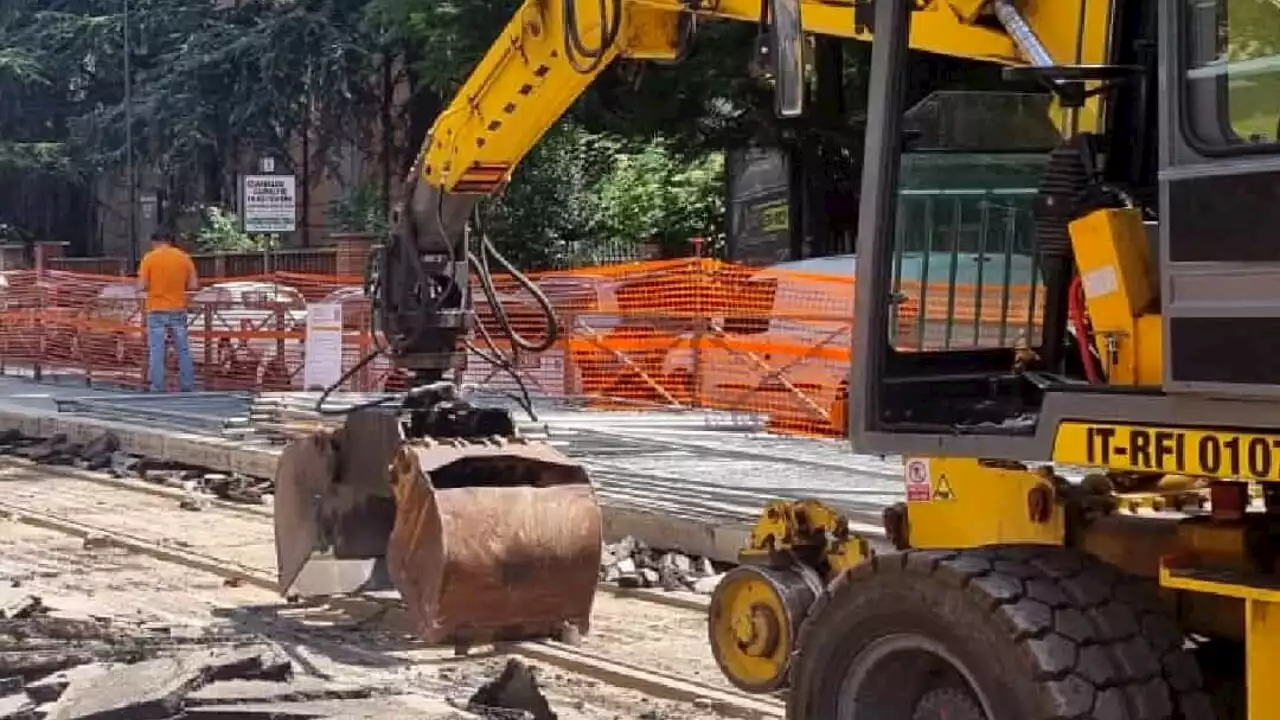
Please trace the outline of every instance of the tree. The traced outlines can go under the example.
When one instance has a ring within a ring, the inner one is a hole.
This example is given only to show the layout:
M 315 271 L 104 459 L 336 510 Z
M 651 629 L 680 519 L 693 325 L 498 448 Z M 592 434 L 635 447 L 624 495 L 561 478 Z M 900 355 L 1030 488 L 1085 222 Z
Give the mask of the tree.
M 690 238 L 700 237 L 717 247 L 723 239 L 724 191 L 724 159 L 722 154 L 710 153 L 685 160 L 675 158 L 671 149 L 672 141 L 657 137 L 636 152 L 616 154 L 609 172 L 595 189 L 596 203 L 600 209 L 599 223 L 602 236 L 616 242 L 656 241 L 666 255 L 686 255 L 691 251 Z

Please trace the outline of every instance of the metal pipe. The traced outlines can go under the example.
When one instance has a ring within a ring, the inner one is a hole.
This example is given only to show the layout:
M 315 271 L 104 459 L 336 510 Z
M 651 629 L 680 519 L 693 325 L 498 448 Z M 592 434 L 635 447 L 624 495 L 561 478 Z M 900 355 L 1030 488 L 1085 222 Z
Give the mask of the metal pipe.
M 137 196 L 136 198 L 137 185 L 133 149 L 132 67 L 131 60 L 132 42 L 130 28 L 130 0 L 124 0 L 123 7 L 124 63 L 124 92 L 126 135 L 126 160 L 128 180 L 128 199 L 129 207 L 128 214 L 129 260 L 131 268 L 136 272 L 139 259 L 136 216 Z
M 993 7 L 996 17 L 1032 65 L 1040 67 L 1054 66 L 1056 63 L 1046 47 L 1020 13 L 1011 0 L 994 0 Z

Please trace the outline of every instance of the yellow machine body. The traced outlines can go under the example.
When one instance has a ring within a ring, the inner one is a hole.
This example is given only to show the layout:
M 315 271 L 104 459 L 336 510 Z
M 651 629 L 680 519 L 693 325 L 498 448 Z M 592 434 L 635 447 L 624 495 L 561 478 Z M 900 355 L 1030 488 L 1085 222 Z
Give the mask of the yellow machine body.
M 1038 419 L 1035 438 L 985 445 L 948 426 L 903 452 L 892 434 L 926 436 L 920 430 L 867 430 L 868 384 L 850 382 L 850 431 L 860 448 L 904 454 L 905 501 L 884 513 L 890 552 L 852 534 L 839 512 L 811 501 L 773 503 L 765 510 L 736 569 L 724 578 L 710 604 L 707 640 L 729 680 L 757 693 L 787 688 L 790 720 L 957 718 L 964 720 L 1183 720 L 1280 718 L 1280 687 L 1269 679 L 1280 669 L 1280 595 L 1268 492 L 1259 503 L 1242 480 L 1280 480 L 1280 424 L 1196 421 L 1174 402 L 1158 423 L 1133 421 L 1128 412 L 1174 389 L 1166 276 L 1153 256 L 1140 210 L 1111 204 L 1070 219 L 1068 243 L 1106 383 L 1106 404 Z M 1089 74 L 1130 39 L 1112 37 L 1122 2 L 931 0 L 899 5 L 821 0 L 613 0 L 526 0 L 434 125 L 415 164 L 413 183 L 431 190 L 414 199 L 490 195 L 506 185 L 518 163 L 613 60 L 678 61 L 691 23 L 725 19 L 781 29 L 786 18 L 800 18 L 791 31 L 873 42 L 868 136 L 863 177 L 856 332 L 884 325 L 886 297 L 865 274 L 896 190 L 886 148 L 901 145 L 888 87 L 901 79 L 905 48 L 1016 67 L 1067 67 L 1047 82 L 1059 92 L 1053 120 L 1065 139 L 1082 132 L 1109 133 L 1110 108 L 1101 88 L 1115 78 Z M 418 457 L 416 470 L 401 469 L 397 492 L 380 480 L 371 505 L 343 500 L 341 482 L 330 489 L 346 514 L 371 507 L 385 520 L 415 491 L 424 495 L 399 511 L 406 524 L 392 538 L 413 537 L 438 514 L 430 461 L 408 448 L 399 457 Z M 575 516 L 593 527 L 592 498 L 569 462 L 555 457 L 545 472 L 577 480 L 540 494 L 546 501 L 575 497 Z M 437 618 L 436 609 L 459 599 L 436 592 L 448 582 L 434 575 L 413 602 L 425 632 L 446 635 L 459 618 Z M 559 617 L 583 620 L 585 582 L 568 597 L 551 598 L 528 623 L 544 627 Z M 504 567 L 502 556 L 430 553 L 422 565 L 467 570 Z M 581 537 L 548 533 L 546 547 L 570 568 L 590 556 Z M 293 454 L 294 473 L 334 477 L 331 456 L 305 448 Z M 853 381 L 880 371 L 888 353 L 855 340 Z M 1197 661 L 1186 641 L 1193 632 L 1228 644 L 1223 661 Z M 313 543 L 282 542 L 282 570 L 291 584 Z M 299 482 L 285 525 L 314 524 L 306 482 Z M 1230 695 L 1241 686 L 1235 715 L 1214 714 L 1208 696 Z M 416 553 L 397 550 L 395 574 L 407 588 Z M 1030 350 L 1009 358 L 1014 374 L 1038 373 Z M 1246 416 L 1271 399 L 1235 397 L 1230 406 Z M 511 608 L 511 599 L 492 587 L 494 608 Z M 1082 480 L 1063 479 L 1074 466 L 1093 470 Z M 1064 88 L 1085 75 L 1071 104 Z M 1161 21 L 1183 11 L 1163 3 Z M 1158 123 L 1167 127 L 1177 120 L 1162 108 Z M 546 524 L 546 516 L 530 510 L 525 521 Z M 914 662 L 879 662 L 896 653 Z M 370 543 L 386 545 L 386 527 Z M 1036 447 L 1034 454 L 999 448 Z M 955 652 L 929 655 L 939 645 Z
M 1162 318 L 1159 311 L 1159 286 L 1149 240 L 1139 210 L 1126 208 L 1098 210 L 1072 222 L 1069 226 L 1073 251 L 1079 271 L 1089 314 L 1096 337 L 1097 349 L 1112 384 L 1135 386 L 1159 386 L 1162 380 Z

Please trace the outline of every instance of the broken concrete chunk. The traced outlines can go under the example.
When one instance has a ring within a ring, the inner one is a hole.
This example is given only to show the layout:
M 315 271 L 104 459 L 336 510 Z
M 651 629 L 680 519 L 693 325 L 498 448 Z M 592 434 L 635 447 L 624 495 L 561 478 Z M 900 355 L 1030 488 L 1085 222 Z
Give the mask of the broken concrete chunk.
M 205 680 L 212 682 L 238 679 L 249 680 L 267 680 L 279 682 L 289 680 L 292 676 L 292 661 L 276 646 L 266 642 L 251 645 L 211 648 L 189 653 L 181 657 L 185 664 L 199 668 Z
M 280 682 L 260 680 L 232 680 L 213 683 L 188 695 L 186 701 L 189 706 L 220 705 L 252 702 L 256 703 L 273 702 L 294 702 L 316 700 L 344 700 L 369 698 L 379 692 L 375 687 L 339 684 L 312 677 L 302 676 L 287 682 Z
M 86 550 L 111 546 L 111 540 L 104 535 L 94 533 L 90 533 L 85 536 L 83 540 L 83 546 Z
M 24 693 L 19 692 L 0 696 L 0 720 L 16 720 L 20 718 L 36 718 L 37 703 L 33 701 Z
M 662 558 L 660 562 L 660 568 L 670 568 L 681 573 L 688 573 L 692 571 L 692 562 L 689 557 L 681 553 L 671 552 L 667 552 Z
M 27 684 L 25 688 L 26 694 L 34 701 L 41 704 L 54 702 L 59 699 L 71 682 L 80 679 L 95 677 L 107 672 L 107 665 L 89 664 L 54 673 Z
M 181 707 L 183 697 L 204 681 L 203 666 L 187 664 L 177 657 L 164 657 L 128 665 L 112 665 L 102 674 L 74 679 L 50 709 L 45 720 L 106 720 L 110 718 L 127 718 L 131 720 L 167 720 L 176 714 Z
M 698 558 L 676 551 L 660 551 L 654 550 L 638 539 L 628 536 L 616 543 L 604 545 L 599 576 L 602 582 L 614 583 L 625 588 L 653 588 L 660 587 L 668 591 L 692 590 L 698 579 L 717 574 L 713 565 L 707 558 Z
M 0 447 L 8 448 L 10 446 L 18 445 L 27 439 L 20 429 L 12 428 L 0 432 Z
M 0 599 L 0 619 L 24 619 L 47 609 L 41 597 L 33 595 L 12 596 L 5 593 Z
M 619 587 L 632 589 L 644 587 L 643 580 L 637 573 L 632 573 L 634 574 L 623 575 L 618 578 L 617 583 Z
M 137 477 L 140 463 L 140 459 L 131 455 L 121 452 L 113 452 L 110 457 L 110 473 L 118 477 Z
M 85 446 L 82 453 L 86 457 L 101 455 L 109 455 L 120 450 L 121 444 L 119 439 L 112 431 L 107 431 L 89 441 Z
M 724 574 L 719 574 L 699 579 L 695 582 L 692 588 L 694 592 L 707 595 L 713 594 L 724 576 Z
M 517 658 L 511 658 L 498 678 L 482 686 L 468 701 L 467 710 L 483 715 L 488 711 L 498 710 L 527 712 L 533 720 L 557 720 L 557 716 L 551 709 L 546 699 L 541 693 L 531 668 Z
M 442 708 L 440 714 L 409 712 L 416 709 L 399 702 L 394 698 L 376 698 L 364 700 L 323 700 L 292 703 L 250 703 L 231 705 L 209 705 L 188 708 L 182 717 L 192 720 L 293 720 L 330 718 L 348 720 L 365 720 L 412 717 L 428 720 L 464 719 L 471 716 Z
M 188 511 L 197 512 L 202 511 L 208 508 L 210 504 L 209 499 L 200 496 L 193 493 L 182 499 L 179 505 L 180 509 Z
M 79 449 L 75 464 L 83 468 L 94 470 L 98 470 L 106 468 L 112 465 L 112 457 L 120 448 L 120 439 L 113 433 L 109 431 L 94 438 Z

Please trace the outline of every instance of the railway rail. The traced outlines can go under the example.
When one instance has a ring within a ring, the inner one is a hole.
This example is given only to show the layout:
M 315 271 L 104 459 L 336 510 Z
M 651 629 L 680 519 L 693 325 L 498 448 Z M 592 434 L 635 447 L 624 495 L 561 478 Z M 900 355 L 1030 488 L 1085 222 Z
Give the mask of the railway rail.
M 70 468 L 41 465 L 5 456 L 0 459 L 0 518 L 80 538 L 99 546 L 114 546 L 164 562 L 217 576 L 229 583 L 251 585 L 275 592 L 274 555 L 270 550 L 270 511 L 265 508 L 209 499 L 202 515 L 180 509 L 179 502 L 190 497 L 187 491 Z M 662 659 L 656 655 L 642 666 L 636 661 L 649 647 L 623 646 L 626 657 L 614 657 L 609 647 L 592 647 L 585 639 L 582 647 L 546 641 L 503 644 L 496 651 L 521 656 L 608 684 L 661 699 L 693 704 L 719 717 L 751 718 L 784 718 L 783 704 L 775 699 L 747 694 L 695 678 L 682 669 L 664 669 Z M 704 621 L 701 599 L 646 592 L 623 592 L 606 586 L 601 589 L 617 596 L 611 602 L 665 607 L 665 612 L 674 613 L 685 633 L 699 633 L 688 639 L 702 649 L 707 663 L 712 662 L 701 633 Z M 362 615 L 372 607 L 388 628 L 407 627 L 397 598 L 380 595 L 334 599 L 335 607 L 363 606 Z M 626 617 L 597 619 L 592 635 L 614 636 L 624 632 L 626 625 L 642 621 Z M 186 527 L 181 537 L 173 537 L 158 527 Z M 162 523 L 160 516 L 168 514 L 170 522 Z M 659 654 L 664 642 L 652 649 Z M 708 680 L 719 679 L 708 671 Z

